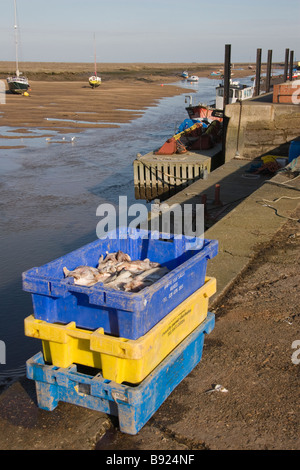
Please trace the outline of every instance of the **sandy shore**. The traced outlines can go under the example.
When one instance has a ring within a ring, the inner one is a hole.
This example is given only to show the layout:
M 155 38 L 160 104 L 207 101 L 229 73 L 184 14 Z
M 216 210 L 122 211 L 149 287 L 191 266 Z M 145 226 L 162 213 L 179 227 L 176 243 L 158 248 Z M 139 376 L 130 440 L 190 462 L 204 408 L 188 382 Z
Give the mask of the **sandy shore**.
M 149 83 L 134 81 L 125 81 L 116 80 L 102 84 L 98 89 L 92 89 L 87 82 L 52 82 L 32 81 L 28 97 L 6 93 L 6 104 L 1 106 L 0 110 L 2 114 L 1 121 L 2 126 L 21 127 L 27 129 L 38 127 L 45 130 L 52 129 L 65 132 L 78 132 L 87 128 L 98 127 L 113 127 L 136 118 L 141 115 L 141 110 L 155 103 L 157 99 L 182 93 L 183 89 L 170 85 L 161 86 L 158 82 Z
M 211 77 L 211 71 L 222 69 L 222 64 L 101 64 L 99 75 L 102 79 L 102 85 L 96 89 L 92 89 L 88 83 L 88 77 L 91 72 L 91 64 L 22 63 L 19 67 L 30 80 L 30 89 L 28 97 L 5 93 L 6 105 L 0 105 L 1 126 L 22 127 L 25 131 L 35 127 L 47 130 L 56 130 L 60 132 L 79 132 L 87 128 L 98 127 L 114 127 L 121 123 L 128 122 L 140 116 L 143 110 L 152 105 L 159 99 L 183 93 L 186 89 L 170 84 L 181 81 L 181 72 L 185 70 L 202 77 Z M 0 62 L 0 80 L 6 81 L 7 74 L 13 71 L 14 62 Z M 255 73 L 245 64 L 241 64 L 233 69 L 234 76 L 239 78 Z

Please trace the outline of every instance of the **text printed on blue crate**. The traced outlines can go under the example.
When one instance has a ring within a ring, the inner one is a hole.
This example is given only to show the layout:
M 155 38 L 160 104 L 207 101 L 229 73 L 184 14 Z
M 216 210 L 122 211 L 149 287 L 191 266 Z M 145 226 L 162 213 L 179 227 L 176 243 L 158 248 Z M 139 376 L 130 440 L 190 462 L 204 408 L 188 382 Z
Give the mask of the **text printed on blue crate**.
M 128 456 L 118 456 L 115 454 L 107 458 L 106 463 L 108 465 L 131 465 L 135 468 L 143 463 L 147 463 L 151 465 L 159 465 L 166 464 L 168 465 L 173 464 L 177 465 L 186 464 L 184 465 L 191 464 L 195 461 L 195 456 L 192 454 L 155 454 L 149 453 L 151 454 L 144 454 L 148 457 L 143 457 L 138 456 L 134 457 Z

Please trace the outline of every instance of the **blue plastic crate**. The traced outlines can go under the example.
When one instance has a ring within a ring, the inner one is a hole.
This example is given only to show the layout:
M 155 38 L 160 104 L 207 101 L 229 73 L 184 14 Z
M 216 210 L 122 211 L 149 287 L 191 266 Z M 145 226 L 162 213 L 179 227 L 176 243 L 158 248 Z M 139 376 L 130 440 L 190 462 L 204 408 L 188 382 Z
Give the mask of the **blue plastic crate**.
M 207 266 L 207 260 L 217 255 L 219 243 L 215 240 L 201 240 L 201 246 L 196 250 L 187 250 L 188 236 L 178 240 L 173 236 L 168 240 L 163 239 L 163 233 L 160 239 L 152 239 L 149 232 L 133 229 L 118 229 L 106 239 L 100 239 L 47 264 L 41 267 L 35 267 L 23 273 L 23 289 L 32 293 L 33 307 L 35 318 L 53 323 L 57 322 L 65 324 L 74 321 L 79 328 L 84 328 L 93 330 L 102 327 L 106 333 L 131 339 L 136 339 L 144 335 L 159 321 L 204 284 Z M 99 283 L 91 287 L 75 286 L 72 278 L 64 278 L 63 269 L 65 265 L 70 271 L 80 265 L 87 265 L 96 267 L 100 255 L 119 250 L 128 253 L 132 259 L 140 260 L 147 258 L 168 267 L 171 271 L 162 278 L 150 286 L 137 293 L 118 291 Z
M 92 376 L 79 373 L 75 364 L 65 369 L 45 364 L 42 353 L 37 354 L 27 362 L 27 377 L 36 381 L 36 387 L 38 406 L 44 410 L 53 411 L 60 401 L 70 403 L 109 414 L 118 417 L 120 430 L 128 434 L 137 434 L 181 381 L 189 374 L 200 361 L 202 356 L 205 334 L 209 334 L 213 330 L 215 322 L 215 315 L 209 312 L 206 320 L 198 327 L 163 360 L 138 386 L 131 386 L 106 380 L 99 374 Z
M 294 140 L 290 142 L 288 159 L 288 163 L 290 163 L 293 159 L 297 158 L 300 154 L 300 140 Z

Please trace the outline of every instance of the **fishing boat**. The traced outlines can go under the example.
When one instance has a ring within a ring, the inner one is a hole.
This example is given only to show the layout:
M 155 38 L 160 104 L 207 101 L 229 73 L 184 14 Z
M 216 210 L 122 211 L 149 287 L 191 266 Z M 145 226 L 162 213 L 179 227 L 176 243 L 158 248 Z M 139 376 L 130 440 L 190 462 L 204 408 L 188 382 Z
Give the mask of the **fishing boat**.
M 183 78 L 188 78 L 188 72 L 187 71 L 183 71 L 181 75 Z
M 194 105 L 192 103 L 192 97 L 188 95 L 189 101 L 189 106 L 186 107 L 189 117 L 193 122 L 199 122 L 205 121 L 210 122 L 216 120 L 222 122 L 223 120 L 223 110 L 216 109 L 213 105 L 209 105 L 201 103 Z
M 94 73 L 93 75 L 89 77 L 89 83 L 92 88 L 95 88 L 101 85 L 101 79 L 97 74 L 96 54 L 95 37 L 95 35 L 94 38 Z
M 253 97 L 254 91 L 254 86 L 243 84 L 237 81 L 230 80 L 229 89 L 229 105 L 238 101 L 242 101 Z M 216 87 L 216 100 L 215 107 L 218 109 L 223 109 L 224 86 L 223 82 Z
M 18 56 L 18 36 L 17 15 L 17 11 L 16 0 L 14 0 L 14 16 L 15 24 L 14 22 L 15 39 L 16 61 L 16 71 L 15 75 L 9 76 L 7 80 L 9 91 L 15 94 L 24 94 L 29 89 L 29 84 L 28 80 L 25 76 L 21 76 L 22 72 L 19 71 Z
M 200 121 L 204 119 L 211 121 L 212 120 L 216 120 L 223 121 L 223 111 L 224 89 L 224 84 L 222 83 L 216 87 L 216 100 L 214 104 L 209 105 L 201 103 L 194 105 L 192 103 L 192 97 L 187 95 L 186 100 L 187 103 L 187 98 L 189 98 L 189 104 L 186 108 L 190 119 Z M 254 87 L 252 86 L 242 84 L 239 82 L 230 80 L 229 93 L 229 104 L 234 103 L 238 101 L 242 101 L 253 97 L 254 91 Z

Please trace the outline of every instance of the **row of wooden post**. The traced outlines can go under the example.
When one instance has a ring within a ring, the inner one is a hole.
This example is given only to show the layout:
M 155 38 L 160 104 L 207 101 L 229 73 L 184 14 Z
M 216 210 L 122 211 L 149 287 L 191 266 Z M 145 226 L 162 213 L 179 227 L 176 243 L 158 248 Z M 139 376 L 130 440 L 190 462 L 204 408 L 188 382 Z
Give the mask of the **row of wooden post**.
M 227 44 L 225 47 L 224 77 L 224 110 L 229 101 L 229 93 L 231 73 L 231 45 Z M 285 49 L 285 61 L 283 81 L 292 80 L 293 71 L 294 63 L 294 50 Z M 262 49 L 257 49 L 256 66 L 255 85 L 254 96 L 258 96 L 260 93 L 261 69 L 261 65 Z M 272 50 L 268 50 L 267 66 L 266 79 L 266 87 L 265 91 L 267 94 L 270 90 L 271 79 L 272 59 Z
M 227 125 L 228 123 L 225 114 L 225 108 L 228 103 L 229 105 L 230 80 L 231 78 L 231 45 L 226 43 L 225 48 L 224 73 L 224 86 L 223 109 L 224 116 L 223 121 L 223 155 L 225 152 L 225 142 Z M 294 61 L 294 51 L 287 49 L 285 51 L 285 61 L 283 81 L 292 80 Z M 260 96 L 261 66 L 262 49 L 257 49 L 256 66 L 255 84 L 254 91 L 254 96 Z M 272 58 L 272 50 L 268 50 L 267 66 L 266 77 L 266 84 L 265 91 L 267 94 L 270 90 L 271 80 Z

